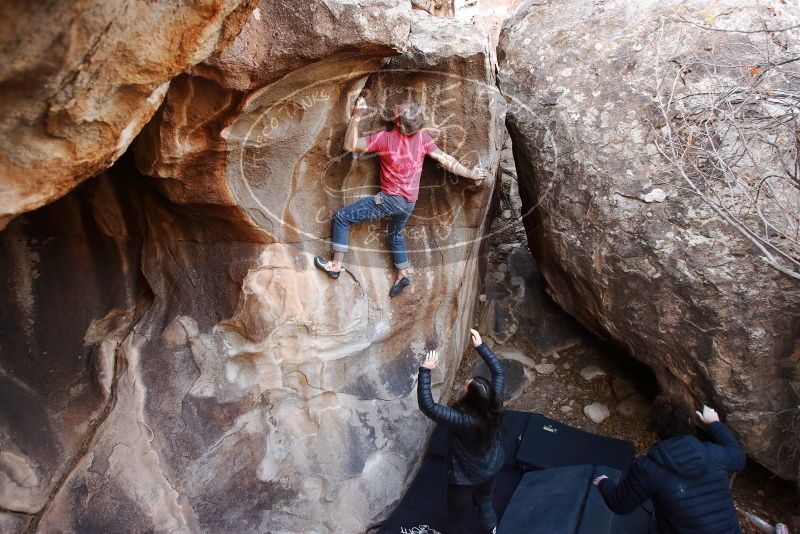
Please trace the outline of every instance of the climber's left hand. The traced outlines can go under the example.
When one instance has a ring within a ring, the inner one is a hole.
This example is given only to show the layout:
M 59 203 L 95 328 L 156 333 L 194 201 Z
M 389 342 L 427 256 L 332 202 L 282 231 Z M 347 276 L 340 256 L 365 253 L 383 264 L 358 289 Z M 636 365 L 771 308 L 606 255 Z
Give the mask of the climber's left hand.
M 476 165 L 472 170 L 471 178 L 478 184 L 480 184 L 487 180 L 489 176 L 489 172 L 481 167 L 480 165 Z

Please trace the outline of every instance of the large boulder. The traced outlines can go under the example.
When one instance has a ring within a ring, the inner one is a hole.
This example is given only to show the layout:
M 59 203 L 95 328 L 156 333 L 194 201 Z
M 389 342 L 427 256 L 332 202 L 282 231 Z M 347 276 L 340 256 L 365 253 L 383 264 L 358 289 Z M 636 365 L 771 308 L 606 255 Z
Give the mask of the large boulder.
M 3 2 L 0 11 L 0 173 L 2 177 L 0 201 L 0 230 L 14 216 L 57 199 L 83 180 L 106 169 L 121 155 L 159 107 L 173 77 L 225 47 L 239 31 L 255 4 L 255 0 L 207 0 L 185 3 L 160 1 L 90 0 L 79 2 Z
M 503 24 L 524 2 L 524 0 L 460 0 L 455 7 L 455 17 L 460 20 L 468 21 L 474 26 L 487 34 L 492 47 L 496 49 Z
M 301 6 L 295 2 L 262 2 L 231 47 L 237 54 L 219 55 L 172 82 L 162 107 L 136 143 L 136 161 L 126 155 L 110 171 L 51 206 L 19 218 L 2 234 L 2 330 L 12 332 L 13 346 L 1 345 L 0 359 L 16 417 L 0 420 L 3 441 L 1 505 L 4 509 L 29 513 L 27 528 L 46 531 L 363 532 L 399 499 L 424 447 L 432 424 L 417 410 L 415 389 L 418 364 L 426 348 L 438 347 L 445 359 L 434 375 L 436 396 L 449 386 L 467 340 L 479 288 L 480 248 L 495 181 L 477 189 L 429 164 L 424 168 L 421 195 L 406 232 L 415 283 L 394 300 L 387 296 L 394 274 L 382 224 L 366 224 L 353 229 L 346 271 L 335 283 L 313 267 L 313 254 L 328 254 L 331 212 L 361 195 L 377 192 L 377 160 L 343 153 L 342 140 L 354 97 L 363 93 L 374 111 L 363 123 L 364 131 L 380 129 L 393 102 L 412 94 L 426 106 L 429 130 L 443 148 L 470 166 L 480 161 L 495 171 L 503 141 L 504 102 L 497 91 L 486 41 L 471 29 L 410 9 L 410 3 L 371 1 L 321 0 Z M 285 27 L 295 28 L 296 50 L 288 41 L 269 52 L 272 36 Z M 22 507 L 31 479 L 44 481 L 34 506 Z M 56 281 L 66 264 L 77 266 L 59 288 Z M 23 406 L 37 415 L 35 426 L 25 428 Z M 319 25 L 302 24 L 310 15 Z
M 555 300 L 597 334 L 617 341 L 654 370 L 662 386 L 698 404 L 706 402 L 718 407 L 751 456 L 783 477 L 797 478 L 797 393 L 800 389 L 800 287 L 790 257 L 799 258 L 789 243 L 785 260 L 765 240 L 774 229 L 758 231 L 762 215 L 779 229 L 797 220 L 797 189 L 777 183 L 769 194 L 786 204 L 778 218 L 770 206 L 757 213 L 741 199 L 756 197 L 760 181 L 787 175 L 780 159 L 794 161 L 794 136 L 773 118 L 785 117 L 790 122 L 797 104 L 784 96 L 797 93 L 798 63 L 799 32 L 800 11 L 795 4 L 778 1 L 747 5 L 731 1 L 713 2 L 552 0 L 527 2 L 503 27 L 498 54 L 499 84 L 510 105 L 507 123 L 513 142 L 529 240 Z

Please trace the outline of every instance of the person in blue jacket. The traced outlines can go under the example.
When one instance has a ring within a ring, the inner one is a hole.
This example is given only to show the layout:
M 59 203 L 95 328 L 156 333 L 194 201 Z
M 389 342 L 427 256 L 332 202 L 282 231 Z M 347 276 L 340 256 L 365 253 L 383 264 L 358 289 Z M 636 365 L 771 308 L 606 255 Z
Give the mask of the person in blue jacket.
M 730 473 L 744 470 L 746 459 L 745 454 L 729 430 L 719 419 L 717 412 L 705 405 L 702 413 L 695 412 L 713 438 L 714 443 L 701 441 L 695 436 L 692 411 L 676 397 L 662 394 L 653 403 L 649 423 L 650 428 L 661 440 L 651 447 L 646 456 L 638 457 L 620 484 L 615 484 L 604 475 L 594 480 L 609 508 L 617 514 L 628 514 L 650 498 L 653 502 L 656 530 L 660 534 L 740 534 L 741 530 L 730 489 Z
M 418 391 L 418 403 L 421 410 L 426 416 L 448 429 L 448 478 L 449 482 L 447 499 L 450 534 L 461 534 L 467 532 L 468 514 L 476 508 L 483 533 L 492 533 L 496 531 L 497 521 L 492 502 L 494 479 L 502 467 L 504 460 L 501 438 L 505 384 L 504 372 L 499 360 L 489 347 L 482 342 L 480 334 L 475 330 L 471 330 L 471 340 L 491 372 L 491 382 L 477 375 L 464 383 L 463 395 L 452 408 L 434 402 L 431 392 L 431 371 L 437 366 L 439 359 L 437 351 L 430 351 L 419 370 Z

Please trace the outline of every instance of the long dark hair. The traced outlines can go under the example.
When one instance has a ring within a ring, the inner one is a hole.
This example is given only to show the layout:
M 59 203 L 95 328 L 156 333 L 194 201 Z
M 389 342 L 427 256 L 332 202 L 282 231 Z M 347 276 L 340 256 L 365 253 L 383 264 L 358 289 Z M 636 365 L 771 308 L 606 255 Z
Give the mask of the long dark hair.
M 498 395 L 488 380 L 476 375 L 469 384 L 463 397 L 455 403 L 454 408 L 467 412 L 478 420 L 478 430 L 477 435 L 480 448 L 484 450 L 489 448 L 495 436 L 501 429 L 503 417 L 502 409 L 503 401 L 502 396 Z

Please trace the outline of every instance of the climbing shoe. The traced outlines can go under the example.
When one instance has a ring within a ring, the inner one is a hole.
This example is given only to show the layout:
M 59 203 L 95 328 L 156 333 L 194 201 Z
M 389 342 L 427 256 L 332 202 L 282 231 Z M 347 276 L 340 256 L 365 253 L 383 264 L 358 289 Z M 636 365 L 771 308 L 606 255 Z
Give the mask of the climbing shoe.
M 336 279 L 340 276 L 341 272 L 341 268 L 338 269 L 334 267 L 334 263 L 320 256 L 315 256 L 314 261 L 314 265 L 319 269 L 325 272 L 330 278 Z
M 404 288 L 411 284 L 411 280 L 407 277 L 404 277 L 394 284 L 390 290 L 389 295 L 390 297 L 394 297 L 398 295 L 403 292 Z

